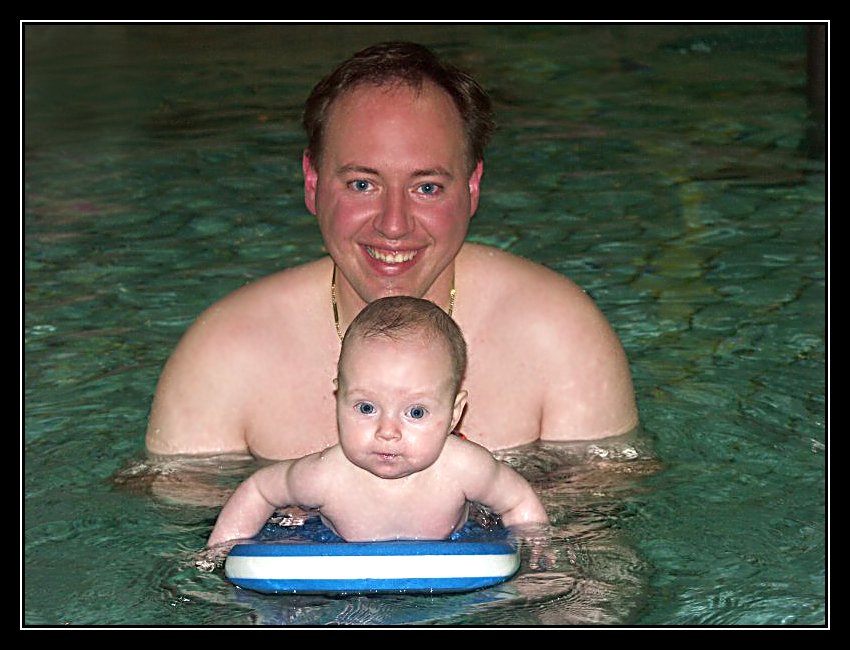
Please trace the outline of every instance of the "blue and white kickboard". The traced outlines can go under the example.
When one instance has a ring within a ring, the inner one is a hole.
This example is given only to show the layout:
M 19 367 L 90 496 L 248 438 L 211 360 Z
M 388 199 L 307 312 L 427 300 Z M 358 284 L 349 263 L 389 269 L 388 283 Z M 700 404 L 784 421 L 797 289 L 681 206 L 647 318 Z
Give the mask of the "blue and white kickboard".
M 408 592 L 455 592 L 470 591 L 507 581 L 520 567 L 520 552 L 516 540 L 502 527 L 489 530 L 471 522 L 448 540 L 432 541 L 413 541 L 345 542 L 323 524 L 318 517 L 312 517 L 301 526 L 283 527 L 270 522 L 250 543 L 236 544 L 228 554 L 224 568 L 226 577 L 237 586 L 263 593 L 321 593 L 326 594 Z

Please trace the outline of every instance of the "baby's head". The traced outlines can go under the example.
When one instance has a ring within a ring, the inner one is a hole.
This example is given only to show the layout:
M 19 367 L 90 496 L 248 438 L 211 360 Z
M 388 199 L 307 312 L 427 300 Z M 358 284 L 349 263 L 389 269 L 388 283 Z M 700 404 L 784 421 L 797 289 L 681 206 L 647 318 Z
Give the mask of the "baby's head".
M 351 323 L 344 337 L 338 367 L 338 376 L 342 376 L 347 352 L 355 342 L 373 338 L 384 338 L 389 340 L 422 342 L 430 346 L 441 346 L 448 355 L 450 362 L 451 379 L 454 393 L 458 393 L 466 369 L 467 359 L 467 346 L 460 328 L 451 317 L 438 306 L 429 300 L 406 296 L 392 296 L 375 300 L 366 306 Z
M 383 479 L 401 478 L 425 470 L 440 458 L 448 436 L 460 422 L 466 403 L 466 391 L 460 389 L 466 365 L 466 346 L 459 328 L 450 317 L 431 301 L 410 297 L 387 297 L 372 302 L 355 318 L 344 336 L 338 368 L 336 399 L 338 432 L 342 451 L 351 463 Z

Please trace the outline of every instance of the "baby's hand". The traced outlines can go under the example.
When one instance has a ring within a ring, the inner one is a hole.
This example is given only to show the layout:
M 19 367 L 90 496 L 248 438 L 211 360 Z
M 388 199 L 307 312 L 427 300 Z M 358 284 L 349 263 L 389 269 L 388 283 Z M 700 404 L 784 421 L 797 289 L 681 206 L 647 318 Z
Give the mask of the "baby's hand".
M 218 544 L 212 547 L 208 547 L 199 552 L 194 563 L 198 570 L 206 572 L 211 572 L 223 566 L 227 556 L 232 547 L 244 540 L 231 540 Z
M 552 545 L 552 527 L 547 525 L 525 525 L 511 528 L 523 545 L 529 547 L 529 567 L 533 570 L 545 570 L 554 568 L 557 560 L 557 551 Z

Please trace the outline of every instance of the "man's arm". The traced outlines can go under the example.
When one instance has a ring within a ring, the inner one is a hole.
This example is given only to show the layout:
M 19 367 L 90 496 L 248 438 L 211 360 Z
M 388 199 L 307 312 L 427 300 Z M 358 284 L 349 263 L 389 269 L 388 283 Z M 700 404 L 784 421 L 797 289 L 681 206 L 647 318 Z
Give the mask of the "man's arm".
M 547 301 L 536 303 L 545 305 L 545 311 L 539 318 L 548 325 L 536 329 L 536 351 L 540 356 L 541 370 L 545 383 L 541 423 L 541 440 L 547 441 L 600 439 L 633 431 L 638 425 L 638 413 L 628 360 L 618 337 L 608 320 L 587 294 L 569 280 L 559 277 L 556 287 L 550 287 Z
M 226 320 L 228 310 L 226 305 L 209 308 L 186 332 L 166 364 L 159 380 L 152 405 L 146 436 L 146 447 L 150 453 L 158 455 L 190 454 L 195 455 L 239 454 L 249 452 L 240 419 L 242 414 L 238 392 L 242 382 L 238 370 L 233 364 L 233 338 L 229 333 Z
M 466 245 L 464 263 L 468 274 L 489 279 L 472 284 L 480 297 L 478 314 L 461 315 L 469 320 L 471 360 L 475 363 L 476 339 L 490 340 L 484 360 L 497 372 L 504 372 L 498 361 L 500 353 L 523 380 L 517 387 L 535 418 L 536 438 L 546 441 L 592 440 L 623 434 L 636 428 L 638 419 L 629 365 L 618 337 L 602 312 L 581 287 L 560 273 L 522 257 L 478 245 Z M 485 382 L 492 390 L 511 390 L 517 376 L 502 377 L 504 387 L 498 387 L 496 381 Z M 473 413 L 481 395 L 470 394 Z M 497 324 L 498 338 L 492 332 Z

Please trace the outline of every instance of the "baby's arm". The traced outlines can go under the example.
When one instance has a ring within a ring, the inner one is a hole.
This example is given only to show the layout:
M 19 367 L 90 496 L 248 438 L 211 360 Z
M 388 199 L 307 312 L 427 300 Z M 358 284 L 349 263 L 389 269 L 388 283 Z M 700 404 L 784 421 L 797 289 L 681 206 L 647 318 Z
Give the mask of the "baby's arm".
M 467 499 L 481 504 L 500 515 L 503 525 L 512 528 L 514 533 L 530 547 L 529 568 L 542 569 L 555 566 L 556 553 L 550 546 L 551 531 L 547 514 L 543 505 L 530 484 L 517 472 L 506 464 L 495 459 L 489 451 L 472 443 L 466 443 L 473 446 L 464 449 L 470 456 L 465 463 L 467 471 L 463 476 L 467 477 Z
M 477 502 L 500 515 L 504 525 L 510 527 L 525 526 L 538 524 L 546 525 L 550 522 L 544 507 L 528 481 L 508 465 L 494 458 L 490 452 L 474 443 L 466 441 L 456 441 L 462 443 L 464 455 L 470 456 L 463 462 L 466 494 L 468 500 Z
M 207 543 L 208 548 L 232 540 L 249 538 L 258 533 L 277 508 L 288 505 L 300 505 L 292 488 L 291 474 L 297 463 L 305 463 L 304 459 L 283 461 L 259 470 L 238 486 L 222 509 Z

